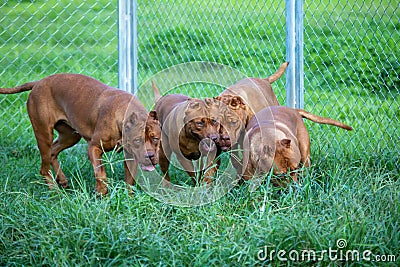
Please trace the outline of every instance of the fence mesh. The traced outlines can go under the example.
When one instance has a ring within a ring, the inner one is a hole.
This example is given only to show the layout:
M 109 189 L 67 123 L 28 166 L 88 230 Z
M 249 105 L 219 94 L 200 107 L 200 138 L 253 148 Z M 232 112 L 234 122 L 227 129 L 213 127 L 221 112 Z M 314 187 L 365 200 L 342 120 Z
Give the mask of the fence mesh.
M 398 143 L 400 139 L 399 125 L 400 85 L 400 67 L 399 60 L 400 50 L 397 44 L 400 39 L 400 7 L 399 2 L 393 1 L 381 2 L 383 1 L 331 1 L 327 2 L 313 1 L 306 1 L 305 8 L 305 45 L 305 103 L 306 108 L 318 114 L 323 114 L 335 118 L 343 119 L 356 129 L 349 143 L 327 132 L 322 139 L 326 143 L 332 144 L 331 149 L 333 154 L 337 143 L 341 143 L 347 151 L 357 150 L 360 154 L 371 153 L 379 157 L 392 153 L 396 159 L 399 167 Z
M 349 1 L 304 1 L 305 107 L 308 111 L 344 121 L 355 128 L 355 133 L 350 133 L 308 123 L 311 134 L 313 149 L 327 155 L 356 150 L 360 153 L 378 153 L 385 151 L 398 151 L 400 113 L 399 109 L 400 67 L 399 59 L 400 23 L 400 7 L 398 1 Z M 190 1 L 138 1 L 138 64 L 139 85 L 151 78 L 155 73 L 179 63 L 195 61 L 209 61 L 228 65 L 250 76 L 262 78 L 273 73 L 286 58 L 285 1 Z M 112 86 L 118 85 L 117 51 L 118 47 L 117 0 L 78 1 L 74 0 L 26 1 L 6 0 L 0 4 L 0 87 L 10 87 L 60 72 L 73 72 L 88 75 Z M 25 104 L 27 93 L 17 95 L 0 96 L 1 116 L 0 120 L 1 146 L 11 146 L 35 143 L 26 111 Z M 285 79 L 281 78 L 272 85 L 281 104 L 285 103 Z M 218 89 L 212 89 L 211 95 L 219 95 Z M 187 94 L 195 94 L 197 89 L 190 89 Z M 152 98 L 151 95 L 138 94 L 143 98 Z
M 95 77 L 104 82 L 116 86 L 118 81 L 117 66 L 118 55 L 117 14 L 117 1 L 58 1 L 54 0 L 46 1 L 26 1 L 7 0 L 0 2 L 0 87 L 12 87 L 30 81 L 38 80 L 46 76 L 56 73 L 65 72 L 80 73 Z M 1 116 L 0 121 L 0 146 L 12 146 L 24 144 L 35 144 L 35 141 L 25 106 L 28 93 L 14 95 L 0 95 Z

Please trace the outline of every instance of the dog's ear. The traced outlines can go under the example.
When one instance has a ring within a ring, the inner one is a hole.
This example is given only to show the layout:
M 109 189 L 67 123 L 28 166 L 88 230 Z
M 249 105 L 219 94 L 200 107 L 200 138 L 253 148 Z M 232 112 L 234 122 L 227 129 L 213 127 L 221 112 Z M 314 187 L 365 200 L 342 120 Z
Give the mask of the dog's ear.
M 188 105 L 189 108 L 192 109 L 199 109 L 200 105 L 200 102 L 195 99 L 188 99 L 189 104 Z
M 291 140 L 289 139 L 283 139 L 278 142 L 285 148 L 290 148 L 291 146 Z
M 204 100 L 207 105 L 210 105 L 216 102 L 216 99 L 214 98 L 205 98 Z
M 243 99 L 239 96 L 233 96 L 231 99 L 230 105 L 234 107 L 241 108 L 245 105 L 245 103 Z
M 152 118 L 154 120 L 158 120 L 158 116 L 156 111 L 154 110 L 153 110 L 149 112 L 149 118 Z
M 127 132 L 129 132 L 136 128 L 138 124 L 137 123 L 137 115 L 133 113 L 128 116 L 125 117 L 123 123 L 123 129 Z
M 214 99 L 227 105 L 230 105 L 231 100 L 232 96 L 233 95 L 231 95 L 227 94 L 229 95 L 219 96 L 214 97 Z

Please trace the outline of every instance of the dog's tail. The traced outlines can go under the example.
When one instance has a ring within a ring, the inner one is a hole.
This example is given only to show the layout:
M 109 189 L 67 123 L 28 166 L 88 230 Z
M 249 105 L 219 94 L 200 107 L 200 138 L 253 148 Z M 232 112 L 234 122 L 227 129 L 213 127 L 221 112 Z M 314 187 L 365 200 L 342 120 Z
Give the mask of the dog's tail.
M 353 128 L 347 125 L 335 120 L 328 118 L 315 115 L 308 112 L 304 110 L 300 109 L 296 109 L 296 110 L 302 117 L 310 120 L 317 123 L 323 124 L 327 124 L 332 125 L 345 129 L 349 131 L 353 130 Z
M 271 84 L 277 80 L 282 76 L 286 69 L 289 64 L 289 62 L 284 62 L 275 73 L 266 78 Z
M 158 88 L 154 82 L 153 80 L 152 82 L 152 87 L 154 92 L 155 102 L 156 102 L 161 98 L 161 94 Z
M 27 91 L 32 90 L 32 89 L 35 85 L 38 82 L 30 82 L 23 84 L 23 85 L 12 88 L 0 88 L 0 94 L 13 94 Z

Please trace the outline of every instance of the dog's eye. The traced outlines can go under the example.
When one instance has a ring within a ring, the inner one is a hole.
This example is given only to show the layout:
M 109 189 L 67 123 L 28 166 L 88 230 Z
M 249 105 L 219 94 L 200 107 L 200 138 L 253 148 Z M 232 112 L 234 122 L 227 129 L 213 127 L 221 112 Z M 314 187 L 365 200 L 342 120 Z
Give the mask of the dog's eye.
M 201 127 L 205 126 L 204 125 L 204 122 L 202 121 L 197 121 L 196 124 L 196 126 Z
M 215 125 L 218 123 L 218 120 L 214 119 L 212 119 L 212 124 Z
M 236 125 L 238 121 L 236 120 L 234 120 L 230 122 L 231 124 L 232 125 Z
M 154 143 L 157 143 L 159 140 L 159 138 L 155 137 L 152 139 Z
M 142 138 L 136 138 L 135 140 L 134 138 L 134 143 L 138 145 L 142 144 L 143 142 Z

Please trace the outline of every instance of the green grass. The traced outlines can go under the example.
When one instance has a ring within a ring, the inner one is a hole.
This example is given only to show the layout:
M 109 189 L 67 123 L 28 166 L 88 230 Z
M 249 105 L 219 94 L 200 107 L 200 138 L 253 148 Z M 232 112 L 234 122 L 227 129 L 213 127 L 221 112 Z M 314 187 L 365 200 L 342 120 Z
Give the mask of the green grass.
M 383 1 L 387 15 L 383 15 L 383 8 L 378 9 L 382 16 L 373 16 L 369 4 L 354 5 L 338 17 L 341 6 L 328 1 L 306 3 L 305 84 L 305 108 L 313 113 L 338 119 L 352 126 L 356 130 L 349 132 L 329 126 L 306 122 L 311 138 L 312 166 L 301 174 L 302 186 L 280 191 L 266 183 L 251 193 L 247 186 L 236 187 L 220 199 L 205 206 L 185 208 L 168 205 L 154 199 L 136 185 L 134 195 L 128 195 L 123 179 L 122 155 L 109 154 L 105 161 L 110 185 L 110 195 L 101 199 L 95 198 L 93 170 L 86 156 L 86 146 L 84 142 L 62 153 L 59 158 L 64 171 L 69 178 L 71 189 L 49 191 L 39 174 L 40 157 L 25 108 L 27 94 L 0 96 L 0 249 L 0 266 L 269 266 L 295 265 L 310 266 L 380 266 L 386 264 L 375 262 L 338 261 L 290 262 L 281 262 L 275 257 L 272 262 L 258 260 L 257 255 L 262 249 L 293 251 L 313 250 L 319 253 L 330 248 L 337 249 L 337 240 L 344 239 L 348 242 L 344 250 L 372 251 L 373 255 L 395 255 L 397 261 L 386 263 L 387 267 L 400 264 L 400 192 L 399 121 L 400 113 L 398 45 L 400 38 L 398 19 L 400 15 L 393 2 Z M 217 8 L 210 8 L 206 2 L 173 4 L 171 0 L 159 3 L 139 2 L 139 83 L 147 86 L 138 96 L 150 108 L 153 96 L 149 92 L 148 81 L 157 73 L 178 63 L 194 61 L 212 61 L 232 67 L 246 75 L 260 77 L 272 74 L 285 59 L 284 2 L 269 3 L 262 7 L 255 1 L 244 1 L 248 8 L 258 7 L 253 13 L 244 13 L 239 2 L 218 1 Z M 9 1 L 0 7 L 0 87 L 13 86 L 59 72 L 76 72 L 92 76 L 112 86 L 117 86 L 117 49 L 116 2 L 103 1 L 93 5 L 75 1 L 62 1 L 52 10 L 52 1 Z M 198 83 L 177 87 L 177 91 L 200 97 L 217 95 L 222 86 Z M 272 84 L 280 103 L 285 103 L 284 78 Z M 180 171 L 174 173 L 176 181 L 189 180 Z M 161 89 L 169 89 L 168 81 L 161 79 L 157 83 Z M 220 76 L 219 84 L 228 83 L 230 77 Z M 371 1 L 376 6 L 382 1 Z M 199 75 L 188 71 L 186 75 Z M 168 19 L 164 24 L 157 21 Z
M 313 249 L 320 251 L 336 246 L 336 240 L 343 238 L 349 243 L 346 249 L 370 250 L 379 255 L 395 254 L 399 245 L 398 202 L 399 196 L 399 180 L 391 163 L 379 159 L 375 161 L 363 160 L 342 162 L 336 159 L 317 160 L 303 177 L 303 185 L 298 190 L 279 193 L 268 185 L 263 185 L 255 192 L 249 193 L 246 187 L 235 188 L 225 196 L 213 204 L 194 208 L 182 208 L 170 206 L 156 201 L 137 188 L 134 197 L 128 195 L 122 182 L 117 179 L 115 174 L 111 175 L 112 186 L 109 197 L 99 200 L 92 195 L 93 182 L 86 178 L 92 176 L 87 164 L 82 164 L 80 157 L 70 153 L 67 163 L 71 168 L 73 189 L 69 192 L 49 192 L 39 177 L 25 182 L 11 180 L 12 172 L 19 172 L 21 181 L 23 170 L 11 170 L 7 179 L 3 182 L 1 196 L 1 251 L 0 262 L 33 265 L 47 264 L 66 265 L 95 265 L 152 264 L 163 261 L 163 265 L 188 265 L 201 266 L 207 263 L 211 265 L 258 265 L 257 252 L 265 246 L 274 249 L 296 250 Z M 31 155 L 19 155 L 19 159 L 27 162 L 26 170 L 32 169 Z M 32 171 L 27 176 L 35 175 Z M 328 261 L 320 263 L 326 265 Z

